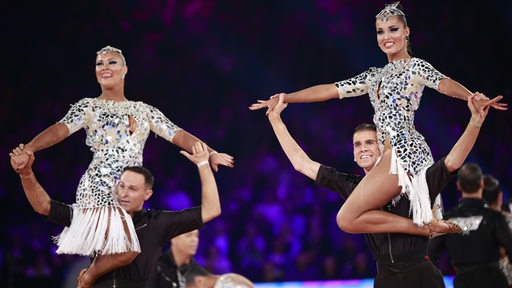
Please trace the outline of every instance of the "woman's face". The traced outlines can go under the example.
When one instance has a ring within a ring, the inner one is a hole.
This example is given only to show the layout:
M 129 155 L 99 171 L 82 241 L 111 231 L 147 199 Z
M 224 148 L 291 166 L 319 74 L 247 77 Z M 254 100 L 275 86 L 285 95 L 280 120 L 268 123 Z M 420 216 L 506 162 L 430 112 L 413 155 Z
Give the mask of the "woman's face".
M 96 62 L 96 77 L 99 84 L 103 87 L 111 87 L 115 85 L 123 82 L 124 76 L 127 72 L 127 66 L 125 66 L 123 61 L 117 52 L 110 52 L 106 53 L 97 55 Z
M 404 26 L 404 24 L 398 16 L 391 16 L 385 23 L 377 19 L 376 23 L 377 41 L 379 46 L 384 53 L 388 55 L 389 60 L 401 59 L 409 56 L 407 50 L 407 42 L 406 38 L 409 34 L 409 28 Z

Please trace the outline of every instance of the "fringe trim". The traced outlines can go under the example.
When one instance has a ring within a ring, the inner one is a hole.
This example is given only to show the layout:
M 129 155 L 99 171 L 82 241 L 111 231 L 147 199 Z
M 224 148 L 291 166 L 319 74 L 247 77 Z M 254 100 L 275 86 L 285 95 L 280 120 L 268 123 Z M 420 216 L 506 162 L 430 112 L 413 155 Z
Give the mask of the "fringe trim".
M 390 169 L 390 173 L 398 175 L 398 185 L 402 187 L 400 195 L 396 196 L 392 202 L 394 206 L 400 198 L 405 196 L 409 198 L 410 204 L 410 214 L 412 213 L 413 222 L 418 225 L 422 226 L 432 221 L 433 216 L 428 186 L 426 180 L 426 171 L 429 166 L 423 168 L 415 175 L 409 176 L 399 161 L 396 153 L 396 149 L 392 147 L 392 155 Z M 436 203 L 440 203 L 440 194 L 436 199 Z
M 65 228 L 61 233 L 53 238 L 54 242 L 58 244 L 57 254 L 76 254 L 86 256 L 90 256 L 98 253 L 103 255 L 110 254 L 115 254 L 127 252 L 140 252 L 140 246 L 131 217 L 121 206 L 112 206 L 83 208 L 73 205 L 73 217 L 70 226 Z

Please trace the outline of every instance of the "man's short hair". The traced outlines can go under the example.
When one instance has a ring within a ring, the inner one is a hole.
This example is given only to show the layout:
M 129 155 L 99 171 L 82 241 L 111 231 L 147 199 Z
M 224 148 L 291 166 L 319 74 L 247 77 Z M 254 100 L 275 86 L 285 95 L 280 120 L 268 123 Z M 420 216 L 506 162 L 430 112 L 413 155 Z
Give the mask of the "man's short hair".
M 194 284 L 196 278 L 201 276 L 206 277 L 211 275 L 213 274 L 209 272 L 204 268 L 198 265 L 190 265 L 188 270 L 186 271 L 185 280 L 187 286 L 190 285 Z
M 481 182 L 483 178 L 482 170 L 481 170 L 480 166 L 475 163 L 468 163 L 463 165 L 460 169 L 458 173 L 458 177 L 457 181 L 459 184 L 462 192 L 470 194 L 478 192 L 480 188 Z
M 371 131 L 376 132 L 376 126 L 374 124 L 366 123 L 361 123 L 363 124 L 359 124 L 354 130 L 353 134 L 355 134 L 359 132 L 366 131 Z
M 491 175 L 490 176 L 489 174 L 484 176 L 484 182 L 483 199 L 487 201 L 489 204 L 493 204 L 497 202 L 498 200 L 498 196 L 501 190 L 500 188 L 499 181 Z
M 152 189 L 152 188 L 154 184 L 154 177 L 151 172 L 147 169 L 141 166 L 128 166 L 124 168 L 122 172 L 123 173 L 126 171 L 130 171 L 135 173 L 140 174 L 144 177 L 144 183 L 148 189 Z

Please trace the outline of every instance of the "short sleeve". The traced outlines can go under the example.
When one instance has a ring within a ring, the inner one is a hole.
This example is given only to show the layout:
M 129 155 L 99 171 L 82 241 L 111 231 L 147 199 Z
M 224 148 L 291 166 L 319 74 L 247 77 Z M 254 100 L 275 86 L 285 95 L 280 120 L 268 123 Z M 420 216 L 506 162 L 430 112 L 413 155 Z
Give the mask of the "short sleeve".
M 67 113 L 59 122 L 64 124 L 68 127 L 70 135 L 71 134 L 86 126 L 87 120 L 87 112 L 90 108 L 91 103 L 90 98 L 85 98 L 80 100 L 76 103 L 71 106 Z
M 177 236 L 203 227 L 204 225 L 202 219 L 201 210 L 201 206 L 197 206 L 192 208 L 186 209 L 179 211 L 160 211 L 154 216 L 160 231 L 162 232 L 160 243 L 163 245 L 168 242 L 168 240 Z
M 340 99 L 347 97 L 353 97 L 363 95 L 368 92 L 368 78 L 371 73 L 371 69 L 356 76 L 346 80 L 339 81 L 334 83 L 337 88 Z
M 151 131 L 162 137 L 170 142 L 172 142 L 174 136 L 181 128 L 176 125 L 172 122 L 159 110 L 151 105 L 147 105 L 149 111 L 150 127 Z
M 416 60 L 413 65 L 412 69 L 417 72 L 417 74 L 421 80 L 420 79 L 420 83 L 432 89 L 439 91 L 439 83 L 443 78 L 447 78 L 446 76 L 437 70 L 429 63 L 421 59 L 416 58 Z
M 65 226 L 69 226 L 71 224 L 72 214 L 73 208 L 69 205 L 63 204 L 63 203 L 52 200 L 51 199 L 51 203 L 49 215 L 47 216 L 46 220 L 53 223 L 60 224 Z
M 430 195 L 430 199 L 434 200 L 441 192 L 446 186 L 457 174 L 458 170 L 451 173 L 448 171 L 446 166 L 444 163 L 446 157 L 442 158 L 429 167 L 427 168 L 426 175 L 426 179 Z
M 341 173 L 335 169 L 327 166 L 321 165 L 318 172 L 315 182 L 318 185 L 328 189 L 337 193 L 346 200 L 352 192 L 359 183 L 363 177 L 356 175 Z

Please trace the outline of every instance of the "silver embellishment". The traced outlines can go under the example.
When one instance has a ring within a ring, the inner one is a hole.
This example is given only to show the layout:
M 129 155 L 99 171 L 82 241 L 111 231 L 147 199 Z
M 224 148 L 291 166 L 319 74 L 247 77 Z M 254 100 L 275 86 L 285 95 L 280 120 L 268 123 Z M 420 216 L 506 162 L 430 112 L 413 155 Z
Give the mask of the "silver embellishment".
M 379 12 L 376 16 L 376 20 L 377 19 L 381 21 L 384 22 L 388 21 L 390 17 L 395 16 L 405 16 L 405 14 L 399 9 L 397 7 L 400 2 L 398 1 L 390 4 L 386 4 L 384 9 Z
M 462 217 L 456 217 L 448 219 L 448 220 L 453 222 L 460 226 L 463 230 L 462 235 L 469 235 L 470 232 L 473 231 L 477 230 L 481 223 L 483 219 L 483 215 L 476 215 L 478 216 Z
M 125 66 L 126 66 L 126 60 L 123 54 L 122 55 L 122 50 L 119 49 L 108 45 L 97 51 L 97 55 L 104 54 L 111 52 L 115 52 L 119 54 L 119 55 L 122 59 Z M 124 80 L 124 77 L 123 78 Z

